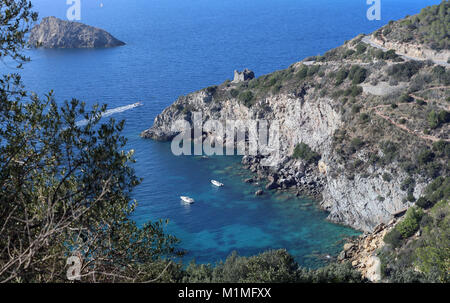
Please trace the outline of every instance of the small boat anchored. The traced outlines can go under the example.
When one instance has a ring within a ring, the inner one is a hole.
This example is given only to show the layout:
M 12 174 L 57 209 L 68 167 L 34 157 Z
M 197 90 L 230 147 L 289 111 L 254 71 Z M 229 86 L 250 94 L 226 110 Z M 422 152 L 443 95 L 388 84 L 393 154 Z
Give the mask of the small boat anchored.
M 195 202 L 194 199 L 186 196 L 180 196 L 180 199 L 184 202 L 188 204 L 193 204 Z
M 223 187 L 224 185 L 224 184 L 220 182 L 215 180 L 211 180 L 211 183 L 216 186 L 219 187 Z

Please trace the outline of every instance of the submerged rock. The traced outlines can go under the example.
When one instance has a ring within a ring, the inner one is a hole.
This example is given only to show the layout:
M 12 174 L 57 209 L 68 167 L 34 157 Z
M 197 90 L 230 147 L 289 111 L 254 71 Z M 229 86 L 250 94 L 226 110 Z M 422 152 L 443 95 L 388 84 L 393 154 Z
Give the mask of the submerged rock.
M 62 20 L 55 17 L 47 17 L 42 20 L 40 24 L 36 25 L 31 31 L 28 43 L 30 47 L 55 48 L 106 48 L 126 45 L 125 43 L 117 39 L 107 32 L 101 29 L 76 22 Z

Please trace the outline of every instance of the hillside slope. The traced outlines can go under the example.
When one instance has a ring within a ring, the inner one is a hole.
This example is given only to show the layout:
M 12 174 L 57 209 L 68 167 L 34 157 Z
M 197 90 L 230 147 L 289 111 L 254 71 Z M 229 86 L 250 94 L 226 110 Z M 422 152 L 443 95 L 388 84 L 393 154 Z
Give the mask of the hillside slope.
M 397 22 L 392 21 L 388 24 L 374 33 L 371 38 L 372 42 L 378 45 L 386 48 L 393 49 L 399 54 L 408 56 L 412 59 L 428 59 L 445 66 L 449 67 L 450 53 L 450 30 L 449 26 L 450 22 L 450 2 L 446 0 L 440 4 L 424 8 L 419 14 L 413 16 L 409 16 L 402 20 Z

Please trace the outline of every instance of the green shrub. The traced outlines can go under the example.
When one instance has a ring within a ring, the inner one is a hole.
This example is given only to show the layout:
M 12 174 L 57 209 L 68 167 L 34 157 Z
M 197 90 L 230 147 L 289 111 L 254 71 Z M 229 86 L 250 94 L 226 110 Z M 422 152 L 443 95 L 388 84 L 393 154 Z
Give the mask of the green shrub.
M 282 86 L 280 83 L 275 84 L 272 88 L 272 92 L 273 94 L 277 94 L 281 90 Z
M 306 78 L 308 74 L 308 66 L 304 65 L 302 65 L 302 66 L 298 72 L 296 73 L 295 77 L 300 80 L 302 80 Z
M 440 124 L 443 125 L 441 124 L 449 123 L 450 121 L 450 112 L 443 110 L 441 110 L 438 115 L 438 119 Z
M 415 202 L 416 200 L 413 194 L 414 193 L 409 192 L 407 197 L 407 201 L 411 202 Z
M 362 107 L 361 105 L 355 104 L 352 106 L 351 112 L 354 114 L 359 113 Z
M 435 154 L 431 151 L 426 149 L 426 150 L 421 151 L 417 156 L 417 162 L 421 165 L 425 165 L 430 162 L 434 160 L 435 156 Z
M 399 247 L 402 242 L 402 236 L 399 231 L 395 228 L 393 229 L 385 235 L 383 241 L 388 244 L 392 245 L 394 247 Z
M 404 219 L 399 223 L 395 227 L 401 235 L 403 239 L 406 239 L 410 237 L 416 233 L 420 226 L 420 222 L 424 213 L 422 209 L 417 207 L 412 207 L 410 208 L 409 208 Z
M 421 208 L 426 209 L 432 206 L 432 203 L 430 201 L 423 197 L 421 197 L 416 201 L 416 205 Z
M 436 178 L 433 182 L 429 184 L 425 190 L 425 198 L 433 205 L 442 200 L 450 199 L 450 178 L 441 176 Z
M 348 77 L 353 81 L 351 82 L 355 85 L 364 82 L 367 76 L 367 70 L 357 65 L 353 65 L 355 66 L 352 66 L 349 72 Z
M 413 191 L 415 187 L 415 181 L 412 177 L 408 177 L 402 182 L 401 187 L 401 189 L 404 191 L 410 192 L 414 192 Z
M 416 105 L 417 104 L 421 106 L 428 104 L 424 101 L 419 99 L 417 99 L 416 101 Z
M 385 163 L 387 163 L 391 162 L 397 157 L 398 151 L 397 145 L 391 141 L 383 141 L 385 142 L 381 142 L 380 146 L 384 156 Z
M 316 74 L 319 70 L 320 69 L 320 65 L 312 65 L 308 68 L 307 75 L 308 76 L 310 77 Z
M 392 181 L 392 177 L 391 174 L 390 174 L 386 172 L 387 173 L 384 173 L 382 177 L 384 181 L 388 182 Z
M 436 113 L 433 109 L 428 115 L 428 124 L 431 129 L 435 129 L 438 128 L 444 124 L 449 123 L 450 121 L 450 112 L 448 112 L 444 110 L 442 110 L 438 113 Z
M 450 158 L 450 142 L 442 141 L 444 140 L 440 140 L 438 141 L 433 143 L 433 151 L 439 155 L 439 156 L 443 156 L 449 158 Z
M 214 95 L 216 92 L 218 88 L 218 87 L 216 84 L 215 86 L 211 86 L 207 88 L 206 87 L 206 92 L 209 94 Z
M 312 150 L 308 145 L 304 143 L 300 143 L 295 147 L 293 155 L 293 158 L 298 159 L 302 159 L 308 162 L 309 163 L 316 163 L 320 160 L 321 156 L 317 153 Z
M 341 264 L 337 263 L 333 263 L 325 267 L 315 270 L 305 269 L 303 268 L 299 270 L 298 277 L 298 282 L 303 283 L 360 283 L 365 281 L 361 276 L 361 274 L 358 270 L 354 269 L 350 263 L 348 262 Z
M 250 91 L 245 91 L 241 93 L 240 93 L 238 97 L 240 101 L 244 103 L 245 106 L 250 107 L 253 105 L 254 100 L 254 96 L 252 92 Z
M 239 93 L 239 91 L 235 89 L 231 89 L 230 92 L 231 96 L 234 98 L 238 97 Z
M 358 86 L 354 85 L 353 87 L 352 85 L 351 92 L 351 96 L 354 97 L 358 96 L 359 95 L 363 92 L 363 90 L 361 86 Z
M 367 47 L 364 43 L 359 43 L 356 47 L 356 51 L 357 55 L 363 54 L 366 51 Z
M 392 76 L 395 80 L 402 81 L 408 81 L 422 68 L 423 64 L 423 63 L 416 61 L 410 61 L 403 63 L 395 64 L 389 67 L 387 71 L 388 75 Z
M 360 149 L 365 144 L 363 140 L 361 138 L 357 137 L 352 140 L 350 146 L 353 153 L 354 153 Z
M 356 51 L 352 49 L 348 49 L 344 54 L 343 57 L 346 58 L 351 57 L 355 52 Z
M 348 71 L 344 69 L 341 69 L 337 72 L 336 76 L 336 80 L 335 85 L 338 86 L 342 84 L 347 77 L 348 75 Z
M 405 103 L 409 103 L 414 101 L 414 98 L 412 97 L 408 94 L 403 94 L 400 98 L 400 102 Z
M 362 123 L 366 123 L 370 121 L 370 116 L 366 113 L 362 113 L 360 116 L 360 120 Z
M 392 60 L 397 58 L 398 56 L 395 51 L 395 50 L 390 49 L 392 50 L 388 50 L 387 52 L 383 53 L 383 59 L 388 60 Z

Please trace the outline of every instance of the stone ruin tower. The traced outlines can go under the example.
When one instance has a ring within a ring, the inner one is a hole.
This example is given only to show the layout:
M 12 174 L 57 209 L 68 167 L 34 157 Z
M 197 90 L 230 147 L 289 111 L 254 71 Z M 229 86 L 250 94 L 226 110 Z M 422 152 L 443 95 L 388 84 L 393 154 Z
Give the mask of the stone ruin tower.
M 255 78 L 254 72 L 246 68 L 244 71 L 240 72 L 236 70 L 234 72 L 234 80 L 231 82 L 235 83 L 247 81 L 252 79 Z

